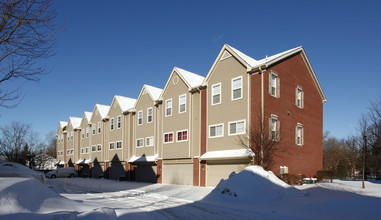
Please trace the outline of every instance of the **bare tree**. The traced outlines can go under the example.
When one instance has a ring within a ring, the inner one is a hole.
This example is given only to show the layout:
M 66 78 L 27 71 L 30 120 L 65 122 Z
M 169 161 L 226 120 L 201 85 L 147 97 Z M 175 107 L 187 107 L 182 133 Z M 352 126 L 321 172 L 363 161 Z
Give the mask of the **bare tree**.
M 37 64 L 39 60 L 49 57 L 53 55 L 56 42 L 55 35 L 59 29 L 53 22 L 56 15 L 53 5 L 52 0 L 0 0 L 0 14 L 1 18 L 0 29 L 0 107 L 13 108 L 19 103 L 21 95 L 20 90 L 22 83 L 15 87 L 10 86 L 7 82 L 16 80 L 29 81 L 39 81 L 39 76 L 48 72 L 44 66 Z
M 6 160 L 20 163 L 25 164 L 25 163 L 33 149 L 31 147 L 28 142 L 31 138 L 30 125 L 24 123 L 18 122 L 12 122 L 10 125 L 0 128 L 0 155 Z
M 254 152 L 255 156 L 252 164 L 262 166 L 266 171 L 272 168 L 274 164 L 274 158 L 280 155 L 280 153 L 285 152 L 286 148 L 284 146 L 280 134 L 281 131 L 278 122 L 276 126 L 276 129 L 272 129 L 270 123 L 264 122 L 263 124 L 260 119 L 257 124 L 252 125 L 250 130 L 248 130 L 246 135 L 240 137 L 240 142 L 243 147 L 250 149 Z

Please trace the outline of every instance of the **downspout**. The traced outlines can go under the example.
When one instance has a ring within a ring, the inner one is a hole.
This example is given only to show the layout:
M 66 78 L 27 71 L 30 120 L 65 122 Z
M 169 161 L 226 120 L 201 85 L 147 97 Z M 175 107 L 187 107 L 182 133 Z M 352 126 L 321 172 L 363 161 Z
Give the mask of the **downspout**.
M 264 76 L 263 72 L 264 72 L 261 67 L 259 67 L 259 71 L 261 75 L 261 165 L 263 168 L 263 154 L 264 154 L 263 150 L 263 146 L 264 130 Z

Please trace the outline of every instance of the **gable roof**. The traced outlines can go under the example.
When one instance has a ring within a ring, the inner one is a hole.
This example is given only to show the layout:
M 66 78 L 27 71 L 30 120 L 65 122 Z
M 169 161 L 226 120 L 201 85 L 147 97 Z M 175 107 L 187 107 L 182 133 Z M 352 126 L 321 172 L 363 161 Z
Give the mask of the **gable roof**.
M 170 83 L 170 80 L 175 73 L 179 76 L 186 85 L 190 91 L 194 88 L 201 86 L 205 79 L 204 77 L 199 75 L 180 68 L 178 67 L 174 67 L 168 79 L 161 95 L 161 100 L 163 95 Z
M 91 121 L 90 119 L 91 122 L 95 114 L 94 113 L 96 110 L 97 108 L 101 117 L 101 119 L 103 119 L 107 117 L 108 112 L 110 108 L 110 106 L 108 106 L 100 104 L 96 104 L 94 108 L 93 113 L 91 117 Z
M 66 125 L 67 127 L 68 122 L 64 121 L 60 121 L 59 124 L 59 128 L 63 129 Z
M 112 102 L 113 104 L 116 101 L 120 107 L 122 111 L 123 112 L 127 111 L 135 107 L 136 99 L 131 98 L 117 95 L 115 95 Z M 107 116 L 110 113 L 111 109 L 110 107 Z
M 69 117 L 69 124 L 71 124 L 73 128 L 74 129 L 78 128 L 80 126 L 82 119 L 83 118 L 73 117 Z
M 84 118 L 86 118 L 89 123 L 90 121 L 92 116 L 92 112 L 89 112 L 85 111 L 83 117 Z
M 185 70 L 177 67 L 174 67 L 174 70 L 176 70 L 179 76 L 180 76 L 190 89 L 201 85 L 205 78 L 206 77 L 201 76 L 191 72 Z
M 144 84 L 146 85 L 143 85 L 143 89 L 144 87 L 151 96 L 151 98 L 155 101 L 157 101 L 159 99 L 161 94 L 163 90 L 159 88 L 158 88 L 148 85 Z
M 206 83 L 217 64 L 220 60 L 225 51 L 227 51 L 238 60 L 245 66 L 248 72 L 252 72 L 257 70 L 260 68 L 266 68 L 271 65 L 277 62 L 296 54 L 300 52 L 306 62 L 307 67 L 316 86 L 321 97 L 323 102 L 327 101 L 324 93 L 319 82 L 318 81 L 316 76 L 302 46 L 297 47 L 262 59 L 256 60 L 236 49 L 225 43 L 224 45 L 207 75 L 202 85 L 206 85 Z

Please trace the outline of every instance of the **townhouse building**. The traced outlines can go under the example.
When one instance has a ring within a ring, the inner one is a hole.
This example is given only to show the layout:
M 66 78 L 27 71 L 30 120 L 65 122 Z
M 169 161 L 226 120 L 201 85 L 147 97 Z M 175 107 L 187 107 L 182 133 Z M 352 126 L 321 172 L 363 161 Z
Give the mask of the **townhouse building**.
M 247 140 L 251 132 L 262 132 L 262 137 L 278 142 L 283 150 L 274 154 L 270 169 L 277 175 L 290 173 L 313 177 L 322 167 L 323 104 L 326 98 L 303 48 L 299 47 L 257 60 L 226 44 L 220 51 L 208 73 L 204 77 L 177 67 L 173 69 L 163 89 L 143 84 L 137 100 L 115 95 L 110 106 L 96 105 L 92 114 L 85 113 L 81 120 L 70 118 L 67 124 L 60 122 L 57 132 L 57 159 L 64 161 L 66 166 L 71 166 L 70 161 L 77 161 L 78 165 L 88 163 L 90 176 L 117 179 L 122 177 L 131 180 L 150 182 L 193 185 L 198 186 L 216 186 L 220 180 L 228 177 L 231 172 L 239 172 L 255 160 L 252 143 Z M 76 144 L 71 142 L 71 133 L 75 138 L 76 130 L 78 138 L 83 138 Z M 71 148 L 79 153 L 71 155 Z M 90 152 L 86 154 L 87 146 Z
M 90 137 L 91 122 L 92 112 L 84 112 L 81 122 L 80 127 L 80 143 L 78 149 L 77 149 L 79 153 L 79 158 L 77 162 L 76 163 L 76 168 L 79 172 L 80 177 L 81 176 L 88 176 L 90 175 L 89 170 L 90 156 L 91 136 Z
M 131 157 L 132 142 L 130 134 L 133 120 L 132 115 L 130 112 L 135 105 L 136 99 L 115 95 L 113 99 L 111 105 L 107 114 L 107 122 L 104 130 L 106 138 L 107 147 L 104 148 L 105 154 L 105 160 L 107 164 L 107 172 L 108 178 L 112 179 L 127 178 L 125 170 L 129 170 L 129 164 L 125 161 Z
M 127 160 L 133 167 L 135 180 L 147 182 L 157 182 L 157 168 L 156 164 L 158 157 L 159 143 L 158 145 L 159 123 L 159 119 L 160 109 L 158 103 L 157 103 L 163 90 L 149 85 L 143 85 L 134 108 L 135 115 L 133 125 L 133 131 L 131 134 L 134 140 L 134 144 L 132 146 L 132 156 Z
M 74 166 L 75 163 L 78 158 L 78 154 L 79 152 L 75 149 L 77 149 L 80 143 L 79 142 L 79 134 L 78 129 L 80 125 L 81 121 L 81 118 L 75 117 L 69 117 L 68 123 L 66 127 L 67 136 L 66 151 L 66 158 L 67 164 L 70 164 L 70 166 Z

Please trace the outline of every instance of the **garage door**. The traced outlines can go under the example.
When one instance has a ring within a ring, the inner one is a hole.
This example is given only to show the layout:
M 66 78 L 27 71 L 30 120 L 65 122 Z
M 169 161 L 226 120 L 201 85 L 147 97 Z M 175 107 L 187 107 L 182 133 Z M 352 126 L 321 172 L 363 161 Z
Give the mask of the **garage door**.
M 193 185 L 193 164 L 165 164 L 163 167 L 163 183 L 170 184 L 191 185 Z
M 227 179 L 231 173 L 235 171 L 237 173 L 243 170 L 247 165 L 248 164 L 207 164 L 206 183 L 207 186 L 215 186 L 219 183 L 221 179 Z
M 151 165 L 144 164 L 140 165 L 136 165 L 138 166 L 135 168 L 136 181 L 141 182 L 149 182 L 156 183 L 157 181 L 156 176 L 156 172 L 157 170 L 156 165 Z

